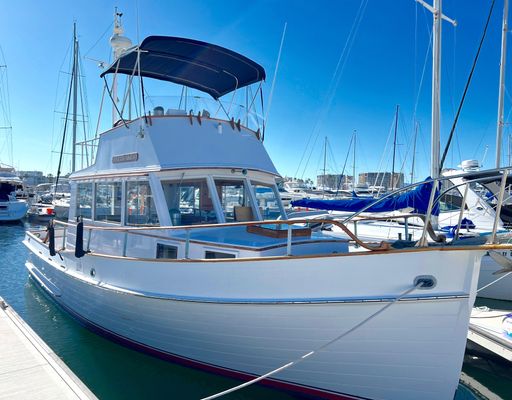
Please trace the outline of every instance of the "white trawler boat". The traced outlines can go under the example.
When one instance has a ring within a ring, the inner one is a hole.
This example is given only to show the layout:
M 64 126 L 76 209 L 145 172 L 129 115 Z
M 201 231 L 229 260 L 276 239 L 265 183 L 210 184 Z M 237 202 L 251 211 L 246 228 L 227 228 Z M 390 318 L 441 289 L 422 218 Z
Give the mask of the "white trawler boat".
M 70 176 L 72 192 L 68 223 L 56 222 L 54 230 L 27 232 L 24 243 L 30 252 L 26 265 L 31 277 L 65 310 L 96 332 L 121 343 L 159 357 L 246 380 L 262 375 L 301 357 L 302 363 L 267 376 L 265 383 L 320 398 L 339 399 L 453 399 L 458 383 L 482 254 L 504 245 L 416 247 L 398 250 L 361 242 L 352 234 L 351 240 L 335 239 L 287 221 L 275 182 L 279 175 L 263 146 L 262 131 L 231 117 L 219 97 L 265 79 L 263 67 L 231 50 L 203 42 L 175 37 L 152 36 L 122 54 L 102 75 L 128 75 L 130 84 L 148 77 L 180 84 L 209 93 L 228 115 L 222 119 L 207 111 L 157 107 L 152 116 L 141 109 L 140 117 L 129 120 L 118 114 L 119 122 L 100 136 L 95 164 Z

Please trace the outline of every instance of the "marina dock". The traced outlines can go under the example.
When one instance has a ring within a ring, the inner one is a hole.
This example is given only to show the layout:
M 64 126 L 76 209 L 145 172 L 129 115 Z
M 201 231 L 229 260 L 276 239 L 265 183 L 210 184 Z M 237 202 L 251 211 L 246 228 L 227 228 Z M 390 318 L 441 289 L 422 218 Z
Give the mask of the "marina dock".
M 510 329 L 509 325 L 510 321 L 511 312 L 506 310 L 492 310 L 484 307 L 473 309 L 470 321 L 468 335 L 468 339 L 489 351 L 511 362 L 512 362 L 512 337 L 507 333 Z
M 76 399 L 89 400 L 97 398 L 11 307 L 0 297 L 0 399 Z

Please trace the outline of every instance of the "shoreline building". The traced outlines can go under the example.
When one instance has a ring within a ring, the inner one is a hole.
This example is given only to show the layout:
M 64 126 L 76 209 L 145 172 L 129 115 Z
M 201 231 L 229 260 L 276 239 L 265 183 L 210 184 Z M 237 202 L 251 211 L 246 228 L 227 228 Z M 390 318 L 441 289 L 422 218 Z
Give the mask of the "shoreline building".
M 353 178 L 354 177 L 340 174 L 326 174 L 324 175 L 317 175 L 317 188 L 328 188 L 333 190 L 340 189 L 347 189 L 346 186 L 352 186 Z
M 45 183 L 49 180 L 45 177 L 42 171 L 17 171 L 17 175 L 18 175 L 20 179 L 22 179 L 24 183 L 28 186 L 34 187 L 40 184 Z
M 388 189 L 398 188 L 404 185 L 404 173 L 393 173 L 393 182 L 391 172 L 365 172 L 359 174 L 359 184 L 366 184 L 370 187 L 384 187 Z

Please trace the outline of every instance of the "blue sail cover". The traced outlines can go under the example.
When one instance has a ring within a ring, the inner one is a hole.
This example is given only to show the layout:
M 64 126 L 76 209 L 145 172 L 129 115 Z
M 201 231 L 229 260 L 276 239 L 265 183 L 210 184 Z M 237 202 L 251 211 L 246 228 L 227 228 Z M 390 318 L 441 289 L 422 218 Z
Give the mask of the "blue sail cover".
M 372 206 L 364 211 L 376 213 L 381 212 L 388 212 L 408 208 L 413 208 L 415 213 L 426 214 L 427 212 L 431 191 L 433 186 L 432 182 L 427 182 L 410 191 L 387 198 Z M 311 199 L 303 199 L 291 202 L 292 206 L 297 207 L 303 207 L 324 210 L 357 212 L 377 201 L 372 198 L 353 198 L 351 199 L 325 200 Z M 437 201 L 432 210 L 432 215 L 439 215 L 439 206 Z M 438 197 L 438 193 L 436 193 L 436 198 Z
M 216 100 L 226 94 L 254 83 L 264 80 L 266 76 L 264 68 L 260 65 L 246 57 L 231 50 L 205 42 L 185 38 L 161 36 L 149 36 L 137 47 L 129 50 L 118 58 L 101 76 L 112 73 L 117 73 L 140 76 L 147 77 L 167 81 L 193 88 L 208 93 Z M 138 63 L 138 52 L 140 59 L 140 67 Z

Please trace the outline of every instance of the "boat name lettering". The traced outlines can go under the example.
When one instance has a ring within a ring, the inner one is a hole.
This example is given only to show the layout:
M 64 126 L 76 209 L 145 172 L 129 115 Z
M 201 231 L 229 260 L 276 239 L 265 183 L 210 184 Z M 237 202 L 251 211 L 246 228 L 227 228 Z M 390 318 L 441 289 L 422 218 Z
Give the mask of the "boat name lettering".
M 112 162 L 115 163 L 129 162 L 133 161 L 137 161 L 139 156 L 138 152 L 134 152 L 136 153 L 130 153 L 118 155 L 112 157 Z

